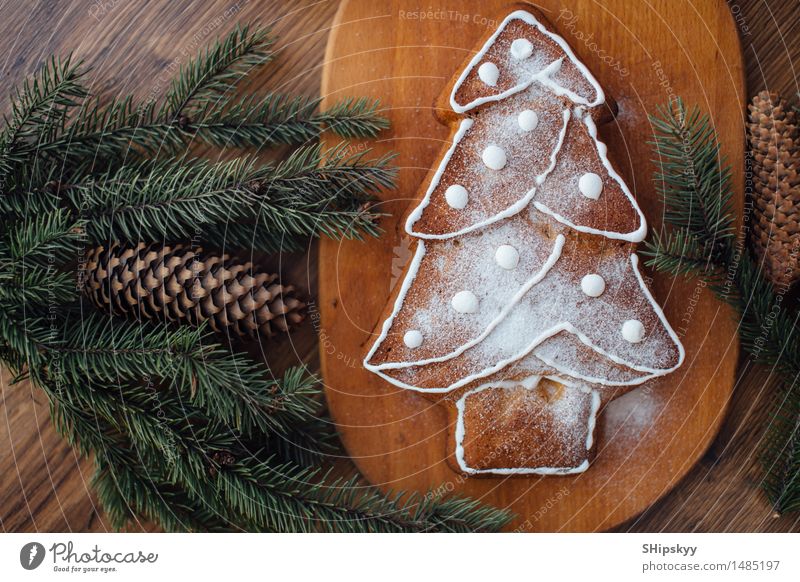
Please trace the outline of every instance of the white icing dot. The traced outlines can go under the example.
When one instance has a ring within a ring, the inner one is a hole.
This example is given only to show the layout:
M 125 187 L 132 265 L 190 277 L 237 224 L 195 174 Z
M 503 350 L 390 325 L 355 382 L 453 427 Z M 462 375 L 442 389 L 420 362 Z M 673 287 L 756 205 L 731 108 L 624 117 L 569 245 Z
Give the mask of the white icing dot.
M 479 303 L 477 297 L 472 292 L 464 290 L 459 292 L 452 298 L 451 303 L 452 306 L 457 312 L 466 314 L 469 313 L 476 313 L 478 310 L 478 305 Z
M 499 69 L 493 62 L 486 62 L 481 64 L 478 70 L 479 78 L 486 84 L 490 86 L 495 86 L 499 78 Z
M 630 343 L 640 343 L 644 338 L 644 334 L 645 332 L 643 324 L 637 320 L 628 320 L 623 323 L 621 331 L 623 338 Z
M 484 149 L 482 155 L 482 159 L 485 165 L 491 169 L 496 170 L 500 170 L 505 166 L 507 161 L 505 151 L 497 145 L 491 145 Z
M 601 193 L 603 189 L 603 185 L 601 177 L 594 173 L 586 173 L 580 177 L 578 186 L 581 193 L 588 198 L 595 200 L 599 199 Z
M 414 349 L 420 346 L 423 342 L 423 337 L 420 331 L 416 330 L 409 330 L 404 334 L 403 339 L 404 344 L 409 348 Z
M 467 190 L 461 185 L 450 185 L 445 192 L 446 203 L 451 207 L 455 209 L 462 209 L 466 207 L 469 198 Z
M 605 283 L 603 278 L 597 274 L 588 274 L 581 279 L 581 289 L 588 297 L 599 297 L 605 291 Z
M 518 123 L 521 129 L 527 132 L 533 130 L 537 127 L 538 123 L 538 115 L 532 110 L 528 109 L 521 112 L 518 117 Z
M 511 54 L 515 59 L 522 60 L 530 57 L 533 51 L 533 46 L 531 42 L 523 38 L 519 38 L 514 40 L 511 44 L 510 50 Z
M 504 269 L 509 270 L 513 270 L 518 265 L 519 259 L 519 254 L 516 248 L 510 245 L 501 245 L 497 250 L 495 254 L 495 258 L 498 265 Z

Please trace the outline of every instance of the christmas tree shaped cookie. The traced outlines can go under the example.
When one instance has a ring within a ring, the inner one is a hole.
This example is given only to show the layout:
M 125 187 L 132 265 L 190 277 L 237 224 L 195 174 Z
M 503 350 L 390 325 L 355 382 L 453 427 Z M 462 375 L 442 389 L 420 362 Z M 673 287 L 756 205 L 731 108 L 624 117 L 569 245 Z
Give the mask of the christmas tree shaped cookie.
M 602 88 L 561 37 L 546 29 L 542 17 L 528 9 L 510 13 L 455 78 L 439 103 L 443 119 L 453 128 L 450 143 L 421 189 L 421 198 L 408 215 L 404 228 L 417 245 L 404 279 L 388 305 L 376 338 L 364 360 L 365 367 L 398 387 L 427 394 L 450 407 L 452 459 L 460 471 L 476 474 L 565 474 L 583 471 L 589 466 L 596 420 L 602 401 L 675 370 L 684 360 L 683 348 L 641 276 L 634 245 L 645 237 L 646 222 L 628 187 L 609 162 L 605 145 L 599 139 L 596 124 L 606 104 Z

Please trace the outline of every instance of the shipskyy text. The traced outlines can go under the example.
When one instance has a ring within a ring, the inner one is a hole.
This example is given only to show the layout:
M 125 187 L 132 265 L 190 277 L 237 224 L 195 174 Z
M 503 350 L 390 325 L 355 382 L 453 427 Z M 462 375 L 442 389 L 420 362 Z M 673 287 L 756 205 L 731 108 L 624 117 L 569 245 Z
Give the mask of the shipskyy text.
M 666 556 L 670 554 L 678 554 L 687 557 L 694 557 L 698 546 L 683 546 L 679 544 L 669 546 L 658 544 L 642 544 L 642 554 L 659 554 L 663 556 Z

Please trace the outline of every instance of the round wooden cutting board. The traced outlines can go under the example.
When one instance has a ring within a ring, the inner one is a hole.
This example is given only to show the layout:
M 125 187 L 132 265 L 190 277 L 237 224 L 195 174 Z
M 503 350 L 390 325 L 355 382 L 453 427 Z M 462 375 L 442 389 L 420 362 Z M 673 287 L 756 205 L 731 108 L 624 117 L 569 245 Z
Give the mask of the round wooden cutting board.
M 697 281 L 653 276 L 652 291 L 687 349 L 684 367 L 658 383 L 634 391 L 611 403 L 599 420 L 597 457 L 587 472 L 573 476 L 468 478 L 457 473 L 447 464 L 447 411 L 415 393 L 394 387 L 360 366 L 385 302 L 411 256 L 411 244 L 397 223 L 439 154 L 449 129 L 435 120 L 431 105 L 445 84 L 487 30 L 495 28 L 507 3 L 495 0 L 426 2 L 353 0 L 343 2 L 330 35 L 321 92 L 328 103 L 347 95 L 378 97 L 393 125 L 377 142 L 351 143 L 351 151 L 398 152 L 399 188 L 383 195 L 383 237 L 366 241 L 322 242 L 319 260 L 319 326 L 323 375 L 330 409 L 349 454 L 369 481 L 384 489 L 467 495 L 498 507 L 509 508 L 520 517 L 509 528 L 527 531 L 603 531 L 631 518 L 669 491 L 702 455 L 717 433 L 733 388 L 738 351 L 734 314 Z M 733 169 L 739 207 L 743 199 L 743 65 L 735 23 L 724 1 L 641 1 L 619 0 L 558 2 L 549 0 L 535 3 L 620 106 L 617 119 L 601 128 L 601 138 L 609 145 L 609 157 L 636 195 L 652 230 L 660 227 L 662 207 L 653 185 L 648 114 L 677 95 L 709 112 Z

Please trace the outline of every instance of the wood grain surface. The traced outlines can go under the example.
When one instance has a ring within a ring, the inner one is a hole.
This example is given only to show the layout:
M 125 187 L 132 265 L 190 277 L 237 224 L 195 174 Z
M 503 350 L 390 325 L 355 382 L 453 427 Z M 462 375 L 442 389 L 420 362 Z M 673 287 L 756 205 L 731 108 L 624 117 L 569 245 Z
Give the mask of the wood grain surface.
M 95 93 L 133 91 L 142 96 L 159 89 L 173 62 L 179 62 L 214 35 L 230 29 L 236 21 L 256 18 L 273 25 L 282 49 L 272 69 L 252 81 L 256 87 L 297 91 L 312 95 L 319 92 L 326 39 L 337 8 L 337 2 L 258 2 L 206 0 L 171 2 L 36 2 L 0 4 L 0 18 L 6 33 L 0 40 L 4 83 L 9 86 L 34 71 L 46 55 L 74 50 L 95 68 L 90 78 Z M 743 361 L 724 425 L 713 445 L 675 489 L 636 518 L 617 528 L 622 531 L 800 531 L 798 516 L 775 518 L 759 489 L 760 468 L 757 455 L 766 425 L 767 409 L 775 382 L 770 370 L 753 368 Z M 10 386 L 5 372 L 2 377 L 0 407 L 0 521 L 3 531 L 107 531 L 108 525 L 98 510 L 88 484 L 90 462 L 78 459 L 53 431 L 43 393 L 25 384 Z M 792 71 L 800 56 L 800 45 L 790 42 L 800 21 L 800 8 L 794 1 L 729 2 L 738 21 L 750 94 L 764 87 L 788 94 L 797 91 L 797 80 Z M 316 331 L 326 332 L 311 325 L 292 336 L 292 342 L 271 349 L 271 362 L 278 365 L 302 361 L 317 365 Z M 305 254 L 281 258 L 284 276 L 316 292 L 317 252 L 313 247 Z M 151 530 L 153 525 L 142 523 L 131 526 L 134 531 Z M 358 95 L 358 86 L 349 91 Z
M 458 493 L 513 511 L 519 517 L 509 527 L 532 531 L 605 531 L 640 513 L 671 489 L 705 452 L 720 427 L 735 381 L 739 345 L 733 311 L 694 281 L 655 275 L 649 285 L 684 346 L 688 357 L 679 371 L 654 381 L 613 402 L 598 415 L 596 456 L 587 472 L 566 476 L 503 476 L 468 478 L 454 469 L 456 410 L 451 398 L 440 399 L 399 389 L 355 363 L 379 334 L 387 299 L 399 280 L 397 270 L 416 248 L 403 231 L 403 219 L 430 169 L 436 167 L 456 130 L 437 121 L 447 114 L 448 100 L 440 98 L 448 81 L 514 7 L 505 0 L 486 0 L 468 14 L 459 0 L 438 0 L 434 3 L 402 0 L 372 4 L 352 0 L 342 3 L 328 46 L 321 92 L 332 99 L 356 86 L 361 93 L 382 99 L 393 128 L 374 146 L 377 154 L 395 150 L 400 171 L 397 189 L 383 193 L 381 208 L 390 215 L 380 223 L 387 233 L 376 243 L 324 241 L 320 246 L 319 299 L 322 326 L 335 349 L 320 352 L 329 406 L 347 450 L 366 479 L 386 489 Z M 567 9 L 561 1 L 538 0 L 535 4 L 552 28 L 566 39 L 620 108 L 615 120 L 598 128 L 614 165 L 632 188 L 652 230 L 658 230 L 663 207 L 653 185 L 648 138 L 653 133 L 647 115 L 676 95 L 710 112 L 725 154 L 734 168 L 744 166 L 742 111 L 745 97 L 743 65 L 736 27 L 725 2 L 655 2 L 634 12 L 629 1 L 573 1 Z M 733 178 L 740 206 L 744 195 L 743 171 Z M 434 112 L 434 102 L 445 109 Z

